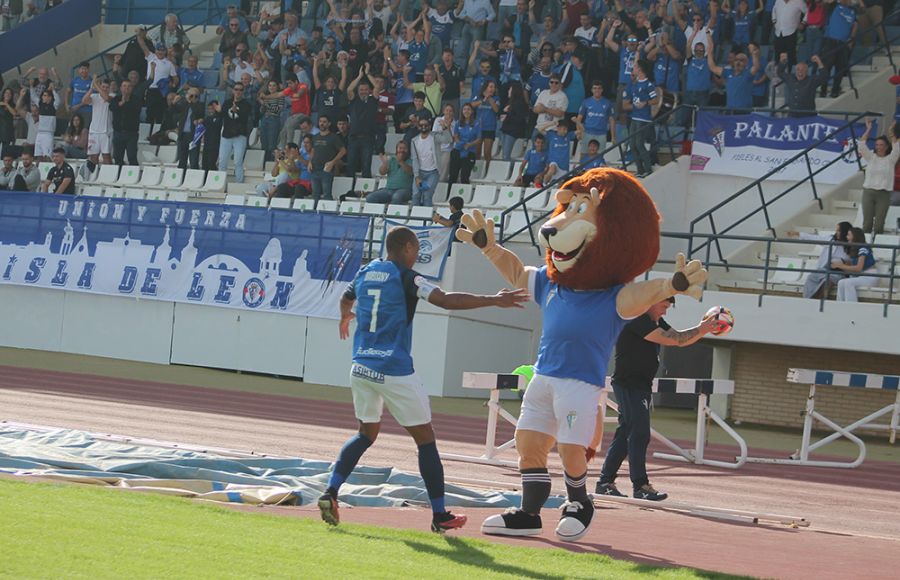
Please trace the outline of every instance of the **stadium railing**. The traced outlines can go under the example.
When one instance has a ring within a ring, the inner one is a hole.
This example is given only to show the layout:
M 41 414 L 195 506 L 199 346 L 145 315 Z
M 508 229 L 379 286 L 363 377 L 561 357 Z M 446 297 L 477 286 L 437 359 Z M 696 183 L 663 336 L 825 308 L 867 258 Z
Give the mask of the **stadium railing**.
M 801 267 L 781 267 L 772 263 L 777 254 L 773 248 L 774 244 L 794 246 L 798 248 L 796 254 L 800 254 L 800 247 L 812 244 L 827 246 L 829 259 L 837 246 L 869 246 L 876 256 L 876 264 L 883 263 L 880 272 L 865 274 L 879 279 L 880 285 L 864 289 L 872 296 L 871 300 L 880 301 L 883 297 L 883 316 L 888 317 L 888 304 L 900 302 L 900 271 L 898 259 L 900 255 L 900 246 L 893 244 L 868 243 L 864 244 L 850 244 L 839 241 L 812 241 L 799 239 L 724 234 L 663 232 L 661 238 L 682 241 L 686 247 L 680 249 L 686 253 L 693 251 L 692 258 L 700 260 L 708 270 L 762 272 L 762 278 L 755 281 L 744 280 L 742 285 L 733 286 L 736 290 L 746 289 L 758 294 L 758 305 L 762 305 L 764 295 L 785 295 L 784 287 L 791 287 L 794 291 L 787 294 L 799 295 L 803 287 L 803 276 L 814 273 L 825 274 L 828 282 L 834 285 L 842 276 L 832 270 Z M 759 264 L 729 261 L 714 256 L 712 249 L 720 241 L 750 242 L 766 244 Z M 779 272 L 799 274 L 796 281 L 789 283 L 776 279 Z M 657 265 L 675 265 L 675 260 L 658 260 Z M 819 309 L 823 311 L 827 296 L 822 292 Z M 697 248 L 705 248 L 703 254 L 698 253 Z
M 690 224 L 690 234 L 697 235 L 697 227 L 702 223 L 707 223 L 713 237 L 695 246 L 692 238 L 688 247 L 688 256 L 692 257 L 703 251 L 711 242 L 716 245 L 719 260 L 725 262 L 719 241 L 721 236 L 733 230 L 761 212 L 764 218 L 766 229 L 775 235 L 769 211 L 769 207 L 802 186 L 809 183 L 814 201 L 823 209 L 823 205 L 819 196 L 815 177 L 836 163 L 849 159 L 862 169 L 862 162 L 856 153 L 857 137 L 853 126 L 868 117 L 881 117 L 881 113 L 865 112 L 847 116 L 844 123 L 835 129 L 834 133 L 849 130 L 853 146 L 845 148 L 843 152 L 830 161 L 813 170 L 809 154 L 831 138 L 833 132 L 818 140 L 767 173 L 752 182 L 692 220 Z M 766 195 L 763 184 L 772 179 L 789 166 L 802 159 L 807 174 L 803 179 L 793 182 L 777 195 Z M 744 201 L 746 196 L 755 194 L 759 196 L 760 204 L 750 211 L 723 228 L 717 227 L 715 215 L 727 206 L 732 206 L 737 200 Z
M 676 144 L 687 139 L 694 124 L 695 107 L 687 105 L 680 105 L 658 117 L 634 134 L 629 134 L 628 138 L 611 145 L 599 153 L 603 158 L 616 151 L 622 162 L 621 168 L 626 170 L 637 162 L 628 160 L 631 138 L 651 131 L 657 134 L 658 129 L 662 128 L 666 138 L 662 141 L 662 145 L 667 148 L 672 161 L 684 152 L 679 146 L 676 155 Z M 527 231 L 532 244 L 537 247 L 538 243 L 533 228 L 534 224 L 547 218 L 555 210 L 555 205 L 543 210 L 536 210 L 530 207 L 528 202 L 549 192 L 565 181 L 584 172 L 586 164 L 582 163 L 564 175 L 547 184 L 535 192 L 525 196 L 516 203 L 510 205 L 501 212 L 500 224 L 495 224 L 499 229 L 499 241 L 503 243 Z M 526 224 L 515 229 L 507 227 L 508 217 L 519 211 L 524 212 Z M 689 120 L 687 126 L 679 126 L 673 124 L 676 119 L 682 119 L 686 116 Z

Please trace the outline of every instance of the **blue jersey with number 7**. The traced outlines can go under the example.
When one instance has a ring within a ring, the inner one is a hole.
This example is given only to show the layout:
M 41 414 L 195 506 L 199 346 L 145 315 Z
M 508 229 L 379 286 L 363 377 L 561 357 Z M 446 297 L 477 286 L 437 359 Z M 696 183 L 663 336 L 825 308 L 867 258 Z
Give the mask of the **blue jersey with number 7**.
M 435 287 L 414 271 L 392 261 L 376 259 L 360 269 L 355 278 L 344 293 L 344 298 L 356 301 L 356 312 L 357 328 L 354 336 L 353 361 L 386 375 L 405 376 L 414 373 L 411 351 L 412 325 L 418 298 L 426 299 Z

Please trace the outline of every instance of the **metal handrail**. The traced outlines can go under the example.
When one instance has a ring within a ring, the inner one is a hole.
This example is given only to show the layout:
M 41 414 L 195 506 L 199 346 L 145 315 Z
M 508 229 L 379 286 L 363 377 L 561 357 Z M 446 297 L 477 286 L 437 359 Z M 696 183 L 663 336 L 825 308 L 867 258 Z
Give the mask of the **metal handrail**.
M 205 29 L 209 24 L 209 20 L 213 17 L 221 16 L 225 11 L 219 7 L 219 0 L 198 0 L 198 1 L 174 13 L 177 17 L 202 5 L 206 5 L 207 9 L 207 15 L 206 22 L 195 24 L 183 29 L 185 33 L 202 26 Z M 104 77 L 108 75 L 110 71 L 105 57 L 116 49 L 129 43 L 135 36 L 129 36 L 123 40 L 84 60 L 90 63 L 95 60 L 99 59 L 103 72 L 100 76 Z M 165 24 L 161 23 L 147 28 L 148 32 L 160 28 Z M 133 1 L 128 3 L 128 15 L 130 11 Z M 72 68 L 72 75 L 74 76 L 77 65 Z M 123 24 L 123 30 L 127 31 L 128 24 Z M 211 9 L 215 5 L 215 10 Z M 130 16 L 126 18 L 130 20 Z
M 787 268 L 770 265 L 773 257 L 777 259 L 772 250 L 772 244 L 807 245 L 813 244 L 828 247 L 829 263 L 835 247 L 859 247 L 866 246 L 874 250 L 890 250 L 891 254 L 890 265 L 887 273 L 875 272 L 868 272 L 864 275 L 888 281 L 887 298 L 883 306 L 883 316 L 887 316 L 888 306 L 895 298 L 900 299 L 900 293 L 896 282 L 900 281 L 900 275 L 897 271 L 900 255 L 900 246 L 884 244 L 862 243 L 851 243 L 834 240 L 815 241 L 792 238 L 778 238 L 744 235 L 726 235 L 693 232 L 685 233 L 663 231 L 660 236 L 664 238 L 686 240 L 689 246 L 698 238 L 705 240 L 703 244 L 707 249 L 703 262 L 706 269 L 723 268 L 727 270 L 740 270 L 763 271 L 763 286 L 760 292 L 758 304 L 762 306 L 762 300 L 767 291 L 771 292 L 770 286 L 784 283 L 770 280 L 770 273 L 785 272 L 815 273 L 826 274 L 826 284 L 830 285 L 833 278 L 841 278 L 845 276 L 834 270 L 813 268 Z M 713 261 L 710 254 L 713 243 L 720 240 L 742 242 L 762 242 L 766 244 L 764 264 L 738 264 L 723 260 Z M 819 308 L 823 312 L 826 295 L 822 292 Z M 675 264 L 674 260 L 658 260 L 658 264 Z
M 690 232 L 693 234 L 698 223 L 708 219 L 712 233 L 718 235 L 727 233 L 757 214 L 763 211 L 767 230 L 774 232 L 767 208 L 809 180 L 812 187 L 814 200 L 822 207 L 815 184 L 815 176 L 852 153 L 856 155 L 857 137 L 854 131 L 854 124 L 867 117 L 881 116 L 881 113 L 858 113 L 855 117 L 784 162 L 703 213 L 690 222 Z M 753 190 L 758 193 L 761 203 L 758 207 L 720 231 L 717 231 L 713 215 L 718 210 Z M 848 128 L 855 147 L 843 152 L 832 160 L 813 171 L 808 153 L 816 149 L 823 143 L 830 139 L 832 135 Z M 762 186 L 766 181 L 800 159 L 804 159 L 807 170 L 807 176 L 795 182 L 783 192 L 767 201 Z M 705 247 L 705 243 L 695 248 L 689 246 L 688 255 L 692 256 Z M 715 242 L 720 260 L 725 261 L 717 237 Z M 858 155 L 856 161 L 860 171 L 863 167 Z
M 532 245 L 539 246 L 531 225 L 548 217 L 554 210 L 532 210 L 526 206 L 527 202 L 557 187 L 557 185 L 583 172 L 586 163 L 581 163 L 575 168 L 529 195 L 525 195 L 518 201 L 505 209 L 501 213 L 499 226 L 500 230 L 499 240 L 505 242 L 528 229 Z M 696 106 L 688 105 L 679 105 L 632 134 L 625 140 L 614 143 L 598 154 L 602 157 L 618 149 L 623 169 L 627 170 L 629 163 L 626 159 L 625 150 L 630 146 L 631 136 L 641 135 L 645 131 L 656 131 L 657 126 L 665 126 L 669 152 L 672 158 L 675 159 L 675 150 L 673 146 L 673 134 L 667 121 L 672 118 L 678 113 L 685 111 L 691 111 L 691 120 L 687 127 L 678 127 L 674 135 L 684 134 L 686 138 L 690 133 L 690 128 L 693 124 L 693 114 L 696 110 Z M 526 226 L 520 228 L 506 236 L 505 226 L 506 216 L 519 209 L 524 210 L 526 218 Z M 537 217 L 533 221 L 528 214 L 533 211 Z

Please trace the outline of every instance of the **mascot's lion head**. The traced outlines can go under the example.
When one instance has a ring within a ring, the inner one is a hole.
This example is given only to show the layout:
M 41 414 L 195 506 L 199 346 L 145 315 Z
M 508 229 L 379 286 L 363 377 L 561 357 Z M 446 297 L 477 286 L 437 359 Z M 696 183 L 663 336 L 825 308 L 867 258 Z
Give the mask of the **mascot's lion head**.
M 640 183 L 628 173 L 611 168 L 597 168 L 568 180 L 556 194 L 557 206 L 552 216 L 540 229 L 540 242 L 547 247 L 546 261 L 550 278 L 561 286 L 581 290 L 602 289 L 629 282 L 652 267 L 659 253 L 660 216 L 652 199 Z

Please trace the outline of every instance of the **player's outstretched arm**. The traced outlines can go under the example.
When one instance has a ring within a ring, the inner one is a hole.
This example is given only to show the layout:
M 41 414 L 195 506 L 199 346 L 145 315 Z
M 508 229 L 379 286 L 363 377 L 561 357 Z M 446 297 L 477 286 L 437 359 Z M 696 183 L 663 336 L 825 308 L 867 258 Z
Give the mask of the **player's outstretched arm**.
M 466 227 L 457 229 L 456 236 L 459 240 L 480 249 L 485 256 L 489 259 L 504 279 L 516 288 L 524 289 L 528 287 L 528 270 L 517 256 L 512 252 L 497 244 L 494 235 L 494 222 L 490 219 L 485 219 L 482 213 L 476 209 L 470 214 L 465 214 L 462 218 L 462 224 Z
M 458 292 L 444 292 L 438 288 L 434 288 L 428 296 L 428 301 L 436 306 L 449 310 L 463 310 L 494 306 L 504 308 L 523 308 L 525 303 L 530 299 L 528 292 L 522 288 L 513 290 L 505 289 L 494 295 L 480 295 Z
M 653 304 L 678 294 L 684 294 L 699 300 L 702 296 L 702 286 L 708 277 L 708 273 L 697 259 L 687 263 L 684 254 L 680 253 L 676 257 L 676 271 L 672 278 L 650 280 L 626 285 L 619 293 L 617 297 L 617 311 L 621 317 L 628 319 L 639 316 L 648 310 Z

